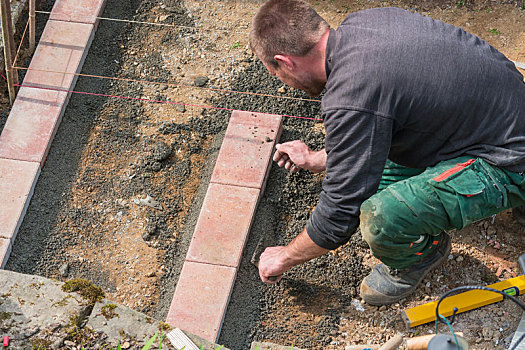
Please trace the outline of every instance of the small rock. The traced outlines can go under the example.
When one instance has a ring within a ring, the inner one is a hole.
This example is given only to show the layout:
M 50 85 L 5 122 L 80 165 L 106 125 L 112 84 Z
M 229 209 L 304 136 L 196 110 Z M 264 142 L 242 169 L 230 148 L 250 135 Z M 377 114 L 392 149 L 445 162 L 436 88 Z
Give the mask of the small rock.
M 71 341 L 67 340 L 65 340 L 64 343 L 64 345 L 71 347 L 74 347 L 75 345 L 75 343 Z
M 156 222 L 152 220 L 148 220 L 145 227 L 145 232 L 143 233 L 142 238 L 146 241 L 148 241 L 154 234 L 155 236 L 158 227 Z
M 364 312 L 365 310 L 363 306 L 360 301 L 356 300 L 358 299 L 353 299 L 351 303 L 352 305 L 353 306 L 354 306 L 357 311 Z
M 156 275 L 156 271 L 152 271 L 147 273 L 144 275 L 147 277 L 155 277 Z
M 133 201 L 135 204 L 142 205 L 161 210 L 163 209 L 161 204 L 150 196 L 148 195 L 147 194 L 146 198 L 140 199 L 134 199 Z
M 286 93 L 286 89 L 285 87 L 281 87 L 279 88 L 278 88 L 277 92 L 282 94 Z
M 265 139 L 266 142 L 271 142 L 274 140 L 270 138 L 271 137 L 266 136 Z
M 185 105 L 181 104 L 177 104 L 176 106 L 175 104 L 175 110 L 181 113 L 185 113 L 186 112 L 186 108 Z
M 51 348 L 54 349 L 59 349 L 63 348 L 63 347 L 65 340 L 61 338 L 59 338 L 51 344 Z
M 449 254 L 448 259 L 449 260 L 453 260 L 454 258 L 453 254 Z
M 62 264 L 59 268 L 59 272 L 62 277 L 67 277 L 69 272 L 69 263 L 65 262 L 67 263 Z
M 459 255 L 456 259 L 456 260 L 458 263 L 463 261 L 464 260 L 463 256 Z
M 161 163 L 157 161 L 155 162 L 151 165 L 151 169 L 156 172 L 160 171 L 162 167 L 162 163 Z
M 157 161 L 155 162 L 160 162 L 165 160 L 171 155 L 172 151 L 171 147 L 168 146 L 165 142 L 159 141 L 154 145 L 152 153 L 153 160 Z
M 483 338 L 487 340 L 491 340 L 493 338 L 494 332 L 494 331 L 489 328 L 483 328 L 482 332 Z
M 208 82 L 209 78 L 205 76 L 198 76 L 194 78 L 194 82 L 195 86 L 199 87 L 203 87 Z
M 162 9 L 166 9 L 164 10 L 177 14 L 182 14 L 184 13 L 184 9 L 180 7 L 170 6 L 166 6 Z
M 131 345 L 129 342 L 130 341 L 126 341 L 121 345 L 121 349 L 129 349 Z

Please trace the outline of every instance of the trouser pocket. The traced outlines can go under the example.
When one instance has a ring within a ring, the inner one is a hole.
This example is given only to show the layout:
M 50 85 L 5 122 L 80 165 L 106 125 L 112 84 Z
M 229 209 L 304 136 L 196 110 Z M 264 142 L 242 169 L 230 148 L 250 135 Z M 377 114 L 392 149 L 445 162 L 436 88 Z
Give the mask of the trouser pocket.
M 508 181 L 504 172 L 497 168 L 491 166 L 483 160 L 478 158 L 459 164 L 447 170 L 428 181 L 440 199 L 446 212 L 449 216 L 451 225 L 456 228 L 460 229 L 476 221 L 498 213 L 509 207 L 507 192 L 505 188 Z

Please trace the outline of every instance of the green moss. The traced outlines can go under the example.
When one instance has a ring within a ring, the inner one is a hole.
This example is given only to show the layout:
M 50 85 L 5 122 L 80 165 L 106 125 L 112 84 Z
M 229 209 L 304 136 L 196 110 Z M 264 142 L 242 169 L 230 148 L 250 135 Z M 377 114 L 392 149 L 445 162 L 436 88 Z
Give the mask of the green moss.
M 70 295 L 66 295 L 62 300 L 54 302 L 52 305 L 54 307 L 62 307 L 67 305 L 67 300 L 73 297 Z
M 51 348 L 51 342 L 52 341 L 39 338 L 36 338 L 31 340 L 31 349 L 34 350 L 46 350 Z
M 168 332 L 172 330 L 173 329 L 170 325 L 166 323 L 161 321 L 160 323 L 159 321 L 158 327 L 159 331 Z
M 11 312 L 0 312 L 0 321 L 5 321 L 11 319 L 13 313 Z
M 86 345 L 92 338 L 94 331 L 86 327 L 82 327 L 83 319 L 79 315 L 75 315 L 70 317 L 69 323 L 65 327 L 65 331 L 67 334 L 66 340 L 72 341 L 76 344 Z
M 34 282 L 30 284 L 29 283 L 29 287 L 31 287 L 37 289 L 37 290 L 40 289 L 40 285 L 38 283 Z
M 76 278 L 71 280 L 66 281 L 62 287 L 63 292 L 78 292 L 83 298 L 87 299 L 90 304 L 93 304 L 100 300 L 104 297 L 104 293 L 100 287 L 95 286 L 92 282 L 80 278 Z
M 107 320 L 111 319 L 115 317 L 115 316 L 118 317 L 120 316 L 114 311 L 117 307 L 117 305 L 113 304 L 106 304 L 101 308 L 101 312 L 102 314 L 106 319 Z

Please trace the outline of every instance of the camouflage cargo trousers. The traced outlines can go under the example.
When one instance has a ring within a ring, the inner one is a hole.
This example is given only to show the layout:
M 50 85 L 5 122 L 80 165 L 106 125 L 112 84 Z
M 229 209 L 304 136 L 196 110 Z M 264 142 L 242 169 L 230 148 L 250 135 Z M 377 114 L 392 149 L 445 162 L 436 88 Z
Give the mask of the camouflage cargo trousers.
M 525 204 L 525 175 L 494 166 L 479 158 L 465 156 L 443 161 L 432 167 L 421 169 L 407 168 L 388 161 L 386 165 L 378 192 L 363 203 L 361 207 L 360 226 L 363 238 L 369 245 L 374 256 L 390 267 L 401 269 L 406 268 L 428 256 L 437 244 L 436 238 L 443 230 L 460 229 L 476 221 L 494 215 L 506 209 Z

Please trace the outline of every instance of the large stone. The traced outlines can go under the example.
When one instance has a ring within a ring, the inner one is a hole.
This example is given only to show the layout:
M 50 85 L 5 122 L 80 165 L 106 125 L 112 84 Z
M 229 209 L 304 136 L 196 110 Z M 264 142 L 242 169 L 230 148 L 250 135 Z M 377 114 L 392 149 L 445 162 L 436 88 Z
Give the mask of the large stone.
M 0 270 L 0 318 L 0 328 L 3 334 L 8 335 L 10 339 L 10 349 L 26 349 L 30 339 L 35 339 L 41 334 L 52 333 L 69 325 L 76 320 L 87 316 L 90 306 L 81 296 L 75 293 L 67 293 L 61 290 L 63 283 L 37 276 L 22 274 L 4 270 Z
M 105 299 L 96 303 L 87 322 L 86 327 L 91 328 L 97 332 L 105 334 L 109 343 L 116 346 L 119 340 L 122 344 L 125 339 L 132 339 L 141 342 L 145 342 L 150 339 L 157 333 L 160 335 L 162 328 L 165 336 L 170 330 L 165 328 L 167 324 L 156 320 L 146 315 L 119 304 L 114 303 Z M 229 349 L 207 341 L 190 333 L 184 332 L 200 349 L 207 350 L 214 350 L 220 348 L 223 350 Z M 165 337 L 162 343 L 164 347 L 169 348 L 166 344 L 170 343 L 169 339 Z M 159 335 L 154 343 L 158 345 Z
M 146 341 L 152 337 L 159 331 L 161 326 L 160 322 L 144 314 L 140 313 L 122 305 L 117 304 L 105 299 L 95 304 L 87 323 L 87 327 L 90 327 L 97 331 L 106 334 L 110 343 L 116 345 L 119 340 L 121 341 L 128 337 L 140 341 Z

